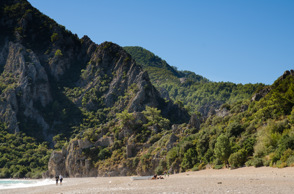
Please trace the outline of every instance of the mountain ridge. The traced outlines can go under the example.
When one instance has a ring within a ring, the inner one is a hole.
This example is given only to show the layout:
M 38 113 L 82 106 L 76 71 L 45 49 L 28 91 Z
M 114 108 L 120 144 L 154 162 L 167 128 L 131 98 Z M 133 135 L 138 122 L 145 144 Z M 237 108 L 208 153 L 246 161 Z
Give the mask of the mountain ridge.
M 141 53 L 148 52 L 147 61 L 157 63 L 137 65 L 136 60 L 117 44 L 106 42 L 98 45 L 85 36 L 81 39 L 34 8 L 25 0 L 0 1 L 0 25 L 1 29 L 0 34 L 0 144 L 0 177 L 27 178 L 53 177 L 57 174 L 72 177 L 145 175 L 160 174 L 164 172 L 179 172 L 204 169 L 206 165 L 216 168 L 222 168 L 229 165 L 233 168 L 248 166 L 263 166 L 282 167 L 294 165 L 294 84 L 293 70 L 287 71 L 270 86 L 249 84 L 245 85 L 225 82 L 215 83 L 193 73 L 178 71 L 148 51 L 142 49 Z
M 64 27 L 57 24 L 48 17 L 41 14 L 26 1 L 16 1 L 15 5 L 7 3 L 2 10 L 2 14 L 1 24 L 3 29 L 8 29 L 1 32 L 9 34 L 2 49 L 2 64 L 4 64 L 4 73 L 19 71 L 20 72 L 28 67 L 35 66 L 35 71 L 40 71 L 41 76 L 40 81 L 33 73 L 30 77 L 30 69 L 27 69 L 28 74 L 22 76 L 18 82 L 25 84 L 24 86 L 17 87 L 16 90 L 21 90 L 22 93 L 29 93 L 36 88 L 43 88 L 43 91 L 39 91 L 33 95 L 33 101 L 23 99 L 20 105 L 25 105 L 24 110 L 25 115 L 18 114 L 17 99 L 14 95 L 12 98 L 16 99 L 13 103 L 16 111 L 16 117 L 13 123 L 8 127 L 12 130 L 19 131 L 18 126 L 14 123 L 21 118 L 28 117 L 37 121 L 37 124 L 41 125 L 43 129 L 43 136 L 46 137 L 45 132 L 54 126 L 54 123 L 60 123 L 60 121 L 49 121 L 35 109 L 36 104 L 40 101 L 41 107 L 45 108 L 48 104 L 53 103 L 56 97 L 62 98 L 62 91 L 58 88 L 66 86 L 72 87 L 76 85 L 75 81 L 81 85 L 86 84 L 99 75 L 97 71 L 95 76 L 88 71 L 95 71 L 100 60 L 103 60 L 99 68 L 102 72 L 102 76 L 108 76 L 111 80 L 113 76 L 110 68 L 107 72 L 103 72 L 103 68 L 107 70 L 107 60 L 111 63 L 117 63 L 111 59 L 112 54 L 124 56 L 125 60 L 117 58 L 116 60 L 123 60 L 118 64 L 133 63 L 128 55 L 124 54 L 124 50 L 118 50 L 117 46 L 111 43 L 104 43 L 97 45 L 91 41 L 88 37 L 84 37 L 80 40 L 77 36 L 66 30 Z M 115 102 L 112 97 L 116 93 L 123 95 L 124 91 L 119 92 L 112 87 L 110 91 L 106 95 L 105 101 L 106 107 L 110 107 Z M 152 95 L 145 99 L 147 104 L 150 97 L 150 105 L 159 106 L 160 103 L 165 104 L 163 100 L 158 104 L 156 101 L 160 98 L 152 102 L 154 96 L 158 96 L 153 88 Z M 133 105 L 129 111 L 142 111 L 145 107 Z M 108 50 L 108 52 L 101 53 L 100 55 L 110 55 L 104 63 L 103 56 L 97 56 L 101 50 Z M 133 75 L 128 83 L 123 86 L 116 86 L 125 88 L 130 86 L 130 83 L 136 81 Z M 142 70 L 133 64 L 134 73 L 139 74 Z M 142 74 L 141 81 L 146 81 L 148 86 L 148 75 Z M 38 82 L 48 82 L 44 85 L 40 86 Z M 86 90 L 90 90 L 93 86 L 88 85 Z M 27 83 L 33 81 L 33 84 L 29 83 L 33 88 L 29 87 Z M 113 71 L 117 71 L 118 67 L 113 67 Z M 83 76 L 88 79 L 80 79 L 79 76 Z M 168 111 L 163 111 L 164 114 L 168 116 Z M 24 87 L 29 89 L 29 91 L 24 91 Z M 13 61 L 16 56 L 20 58 Z M 37 96 L 45 93 L 45 96 Z M 55 104 L 61 104 L 58 100 Z M 71 111 L 74 112 L 79 112 L 79 110 Z M 17 53 L 12 53 L 12 51 L 17 51 Z M 26 123 L 23 119 L 21 123 Z M 17 42 L 15 45 L 11 42 Z M 91 64 L 94 61 L 96 65 Z M 163 109 L 165 105 L 160 107 Z M 85 96 L 80 96 L 81 99 Z M 3 120 L 8 121 L 8 118 Z M 30 107 L 26 106 L 30 104 Z
M 222 104 L 227 103 L 231 103 L 251 97 L 256 90 L 265 84 L 237 84 L 229 82 L 212 82 L 200 75 L 189 71 L 179 71 L 176 67 L 172 67 L 165 61 L 151 52 L 141 47 L 135 46 L 137 47 L 124 47 L 125 50 L 131 54 L 134 59 L 149 73 L 153 85 L 161 92 L 163 97 L 170 99 L 181 104 L 192 113 L 199 112 L 205 117 L 215 110 L 219 109 Z

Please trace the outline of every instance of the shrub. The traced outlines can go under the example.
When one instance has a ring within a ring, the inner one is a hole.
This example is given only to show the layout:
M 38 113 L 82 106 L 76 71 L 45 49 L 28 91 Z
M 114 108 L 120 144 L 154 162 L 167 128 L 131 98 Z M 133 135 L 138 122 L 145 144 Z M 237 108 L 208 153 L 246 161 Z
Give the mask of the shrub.
M 248 160 L 245 164 L 246 166 L 250 166 L 259 167 L 263 166 L 263 160 L 260 158 L 254 158 L 250 160 Z
M 2 168 L 0 172 L 0 178 L 5 178 L 10 177 L 10 173 L 8 168 Z
M 287 163 L 285 162 L 278 162 L 280 163 L 276 166 L 279 168 L 283 168 L 287 167 Z
M 198 166 L 194 166 L 192 169 L 192 171 L 199 171 L 199 170 Z
M 219 165 L 215 165 L 214 164 L 213 169 L 222 169 L 223 168 L 223 164 Z
M 294 165 L 294 155 L 293 155 L 289 157 L 286 162 L 287 162 L 287 165 L 293 167 Z
M 288 149 L 285 151 L 284 152 L 280 159 L 282 162 L 286 162 L 288 158 L 294 154 L 292 150 L 290 149 Z
M 193 167 L 195 163 L 196 165 L 197 161 L 197 153 L 195 149 L 191 148 L 189 149 L 188 149 L 186 153 L 185 152 L 184 157 L 182 161 L 181 166 L 184 169 L 188 169 Z
M 230 155 L 229 160 L 230 165 L 234 168 L 240 167 L 243 166 L 246 160 L 246 151 L 243 149 L 240 150 Z
M 55 53 L 55 55 L 56 57 L 63 56 L 63 55 L 60 49 L 57 49 Z
M 159 140 L 161 140 L 159 139 L 163 136 L 160 134 L 156 134 L 150 137 L 152 138 L 149 139 L 149 143 L 152 144 L 153 144 Z
M 163 174 L 163 167 L 161 166 L 157 166 L 156 170 L 155 168 L 155 173 L 159 175 Z
M 172 164 L 176 159 L 178 157 L 179 147 L 174 147 L 170 150 L 169 151 L 166 156 L 166 160 L 167 160 L 168 167 L 171 167 Z
M 244 131 L 244 129 L 239 123 L 235 122 L 231 123 L 227 128 L 227 132 L 229 136 L 233 136 L 237 137 L 238 136 Z
M 136 157 L 134 157 L 132 163 L 132 167 L 135 168 L 136 168 L 140 161 L 140 158 Z
M 260 158 L 254 158 L 252 161 L 252 165 L 255 167 L 259 167 L 263 166 L 263 160 Z
M 199 163 L 198 169 L 201 170 L 206 168 L 206 167 L 205 163 L 201 163 L 200 165 Z
M 55 33 L 52 34 L 51 38 L 51 42 L 54 42 L 58 40 L 59 39 L 58 35 L 59 34 L 55 32 Z

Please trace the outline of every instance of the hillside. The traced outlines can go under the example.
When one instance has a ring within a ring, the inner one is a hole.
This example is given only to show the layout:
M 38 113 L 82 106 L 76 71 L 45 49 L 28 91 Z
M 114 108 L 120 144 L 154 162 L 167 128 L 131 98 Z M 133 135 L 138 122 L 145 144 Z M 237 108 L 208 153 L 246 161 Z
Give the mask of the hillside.
M 215 83 L 191 72 L 177 70 L 149 52 L 148 57 L 142 54 L 149 51 L 141 49 L 142 67 L 120 46 L 110 42 L 105 42 L 97 46 L 88 36 L 80 38 L 34 8 L 25 0 L 0 1 L 0 42 L 0 145 L 0 178 L 51 177 L 60 174 L 70 177 L 143 175 L 160 174 L 165 171 L 174 172 L 203 169 L 207 165 L 217 169 L 229 164 L 233 168 L 245 165 L 282 167 L 294 165 L 294 109 L 294 75 L 293 70 L 285 72 L 273 85 L 251 84 Z M 200 117 L 197 110 L 205 116 Z M 190 115 L 184 107 L 189 108 Z
M 294 130 L 293 115 L 294 95 L 293 90 L 294 70 L 285 72 L 273 85 L 261 88 L 251 98 L 231 104 L 223 104 L 218 111 L 210 115 L 201 125 L 196 115 L 192 116 L 189 124 L 174 125 L 170 128 L 165 125 L 165 121 L 156 110 L 148 109 L 142 112 L 146 120 L 136 113 L 129 113 L 125 112 L 117 115 L 118 122 L 105 125 L 97 131 L 87 130 L 82 136 L 72 140 L 61 152 L 53 152 L 50 158 L 48 176 L 53 176 L 55 172 L 61 172 L 69 176 L 116 176 L 137 174 L 142 175 L 161 174 L 165 171 L 174 172 L 181 172 L 189 170 L 201 170 L 207 166 L 218 169 L 227 166 L 235 169 L 244 165 L 257 167 L 261 166 L 284 167 L 294 165 Z M 99 131 L 107 131 L 114 135 L 114 143 L 106 136 L 99 136 Z M 121 133 L 116 133 L 122 129 L 128 131 L 128 138 L 120 139 Z M 161 126 L 160 131 L 156 126 Z M 71 157 L 75 157 L 74 162 Z
M 0 120 L 4 125 L 4 129 L 11 133 L 19 133 L 28 138 L 32 137 L 31 141 L 35 145 L 47 145 L 46 149 L 54 147 L 60 149 L 64 143 L 87 130 L 98 130 L 100 126 L 116 119 L 116 114 L 124 111 L 131 112 L 143 112 L 148 105 L 159 111 L 166 120 L 167 126 L 174 123 L 188 122 L 190 116 L 186 111 L 171 101 L 165 101 L 149 81 L 148 73 L 142 70 L 141 66 L 136 65 L 135 61 L 118 45 L 108 42 L 97 45 L 86 36 L 81 39 L 34 8 L 26 0 L 0 1 L 0 52 Z M 27 176 L 30 170 L 26 169 L 27 173 L 16 173 L 31 163 L 32 159 L 27 158 L 22 162 L 15 158 L 15 163 L 1 162 L 1 169 L 10 173 L 3 172 L 1 176 L 8 177 L 12 176 L 17 177 Z M 14 156 L 1 154 L 2 162 Z M 12 169 L 17 164 L 18 168 Z
M 250 98 L 257 89 L 263 86 L 263 84 L 236 84 L 228 82 L 213 82 L 201 76 L 189 71 L 179 71 L 176 67 L 172 67 L 165 61 L 151 52 L 141 47 L 124 47 L 125 50 L 135 59 L 137 63 L 142 65 L 143 69 L 149 73 L 152 84 L 161 92 L 162 96 L 184 105 L 191 113 L 199 112 L 204 116 L 206 116 L 217 109 L 219 109 L 222 104 L 226 103 L 230 104 L 238 101 Z

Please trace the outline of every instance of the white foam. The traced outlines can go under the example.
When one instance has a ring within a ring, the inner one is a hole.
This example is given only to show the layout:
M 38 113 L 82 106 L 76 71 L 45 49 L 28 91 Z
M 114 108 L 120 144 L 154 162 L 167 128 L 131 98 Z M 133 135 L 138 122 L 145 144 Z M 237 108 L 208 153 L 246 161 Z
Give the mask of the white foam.
M 34 187 L 48 185 L 55 184 L 55 181 L 51 180 L 52 179 L 35 180 L 24 180 L 6 179 L 0 179 L 0 190 L 8 189 L 21 188 Z

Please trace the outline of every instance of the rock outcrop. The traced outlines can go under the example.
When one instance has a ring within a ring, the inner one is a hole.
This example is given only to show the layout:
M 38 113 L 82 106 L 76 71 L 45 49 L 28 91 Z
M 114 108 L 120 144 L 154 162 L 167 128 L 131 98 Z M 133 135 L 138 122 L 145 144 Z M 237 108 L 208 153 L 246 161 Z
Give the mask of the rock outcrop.
M 271 88 L 269 87 L 265 87 L 259 91 L 252 96 L 251 101 L 258 101 L 262 98 L 266 96 L 271 90 Z
M 8 55 L 2 60 L 5 62 L 4 69 L 2 74 L 6 88 L 2 92 L 1 97 L 6 100 L 0 103 L 1 110 L 0 115 L 2 122 L 6 122 L 10 131 L 19 132 L 18 120 L 19 122 L 18 115 L 23 115 L 28 118 L 35 120 L 42 128 L 42 133 L 47 136 L 46 132 L 49 128 L 49 127 L 45 120 L 34 107 L 37 103 L 44 107 L 53 100 L 51 94 L 47 75 L 45 70 L 40 63 L 37 56 L 31 51 L 26 49 L 19 43 L 7 42 L 2 50 L 8 50 Z
M 195 115 L 197 114 L 192 114 L 189 122 L 190 127 L 195 128 L 198 132 L 200 130 L 200 126 L 201 122 L 199 116 Z

